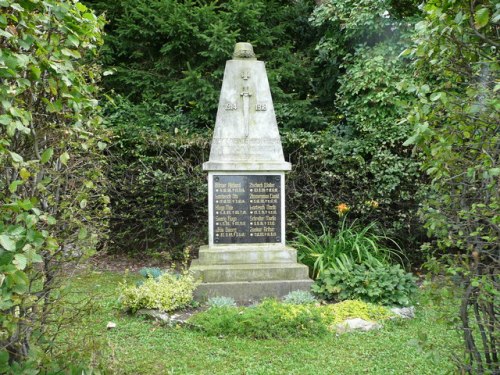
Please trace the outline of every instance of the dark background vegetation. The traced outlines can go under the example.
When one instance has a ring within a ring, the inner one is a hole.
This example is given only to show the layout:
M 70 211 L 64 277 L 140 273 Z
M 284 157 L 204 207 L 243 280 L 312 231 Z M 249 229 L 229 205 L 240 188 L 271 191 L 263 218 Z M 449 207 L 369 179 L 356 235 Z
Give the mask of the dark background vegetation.
M 350 218 L 365 223 L 375 220 L 387 234 L 397 240 L 414 263 L 420 263 L 419 246 L 425 237 L 417 222 L 418 193 L 421 181 L 417 161 L 412 157 L 410 148 L 401 145 L 411 132 L 409 126 L 401 121 L 412 99 L 404 89 L 412 80 L 412 70 L 408 62 L 397 58 L 409 43 L 407 32 L 413 27 L 413 17 L 417 11 L 416 2 L 390 2 L 371 6 L 354 1 L 333 1 L 330 6 L 316 7 L 315 1 L 257 1 L 243 0 L 218 2 L 138 1 L 127 0 L 119 2 L 89 1 L 85 3 L 105 15 L 108 20 L 101 62 L 111 74 L 105 76 L 103 82 L 107 95 L 113 99 L 106 104 L 105 117 L 116 137 L 111 149 L 110 192 L 112 207 L 110 250 L 121 253 L 159 252 L 175 258 L 185 246 L 206 243 L 206 180 L 200 164 L 207 160 L 225 62 L 230 59 L 235 42 L 251 42 L 259 59 L 265 60 L 286 157 L 294 166 L 287 179 L 287 227 L 289 239 L 304 221 L 314 227 L 321 221 L 334 230 L 338 224 L 337 205 L 345 202 L 350 208 Z

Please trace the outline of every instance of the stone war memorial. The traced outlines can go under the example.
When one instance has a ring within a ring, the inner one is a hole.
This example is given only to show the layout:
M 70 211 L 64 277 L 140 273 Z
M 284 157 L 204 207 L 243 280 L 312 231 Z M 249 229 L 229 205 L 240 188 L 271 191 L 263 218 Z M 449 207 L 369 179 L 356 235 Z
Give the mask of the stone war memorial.
M 231 297 L 238 301 L 260 300 L 265 297 L 281 297 L 295 290 L 309 290 L 312 281 L 308 277 L 308 267 L 297 263 L 296 250 L 285 245 L 285 172 L 291 170 L 291 164 L 285 161 L 264 62 L 256 60 L 252 45 L 248 43 L 236 43 L 232 60 L 226 63 L 209 161 L 203 164 L 203 169 L 208 172 L 209 236 L 209 245 L 200 247 L 199 258 L 193 261 L 190 269 L 203 280 L 194 296 L 200 301 L 215 296 Z

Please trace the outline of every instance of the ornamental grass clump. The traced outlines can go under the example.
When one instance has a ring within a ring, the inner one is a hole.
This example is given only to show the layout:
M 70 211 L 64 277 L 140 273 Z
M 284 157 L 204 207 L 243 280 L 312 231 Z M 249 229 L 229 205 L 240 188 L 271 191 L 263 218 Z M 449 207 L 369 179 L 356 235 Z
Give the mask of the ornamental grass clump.
M 161 275 L 157 278 L 148 278 L 139 286 L 129 286 L 124 288 L 121 298 L 121 303 L 125 309 L 134 312 L 140 309 L 156 309 L 163 312 L 167 312 L 179 309 L 188 306 L 193 299 L 193 293 L 199 283 L 190 273 L 178 274 L 174 274 L 166 272 Z
M 297 249 L 299 261 L 309 267 L 311 276 L 314 280 L 327 270 L 340 271 L 356 264 L 363 264 L 369 267 L 377 267 L 390 264 L 392 258 L 396 258 L 401 261 L 402 252 L 397 243 L 385 235 L 377 232 L 376 223 L 372 222 L 364 227 L 355 222 L 348 224 L 344 215 L 339 229 L 333 235 L 321 222 L 322 233 L 318 234 L 307 226 L 306 232 L 295 232 L 296 237 L 293 246 Z M 382 245 L 384 243 L 392 243 L 395 249 Z

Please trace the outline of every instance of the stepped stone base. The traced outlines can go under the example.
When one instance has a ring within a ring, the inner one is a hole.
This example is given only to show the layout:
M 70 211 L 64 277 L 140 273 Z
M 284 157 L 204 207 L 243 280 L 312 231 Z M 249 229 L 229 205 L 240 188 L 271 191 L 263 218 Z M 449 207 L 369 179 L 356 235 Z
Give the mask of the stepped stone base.
M 193 261 L 190 268 L 202 281 L 195 293 L 195 300 L 203 301 L 211 297 L 218 296 L 232 297 L 239 302 L 244 302 L 260 300 L 266 297 L 282 297 L 294 290 L 309 290 L 312 282 L 308 277 L 308 267 L 296 262 L 296 250 L 286 246 L 270 244 L 259 244 L 257 245 L 223 245 L 215 247 L 203 246 L 200 249 L 199 259 Z

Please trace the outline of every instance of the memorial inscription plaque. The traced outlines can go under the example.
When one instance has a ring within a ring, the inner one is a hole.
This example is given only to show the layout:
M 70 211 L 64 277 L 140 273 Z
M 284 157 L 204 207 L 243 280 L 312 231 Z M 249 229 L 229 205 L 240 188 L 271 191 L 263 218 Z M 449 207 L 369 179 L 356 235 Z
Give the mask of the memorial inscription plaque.
M 279 243 L 281 239 L 281 176 L 277 175 L 213 175 L 213 223 L 214 243 L 219 244 L 260 243 Z

